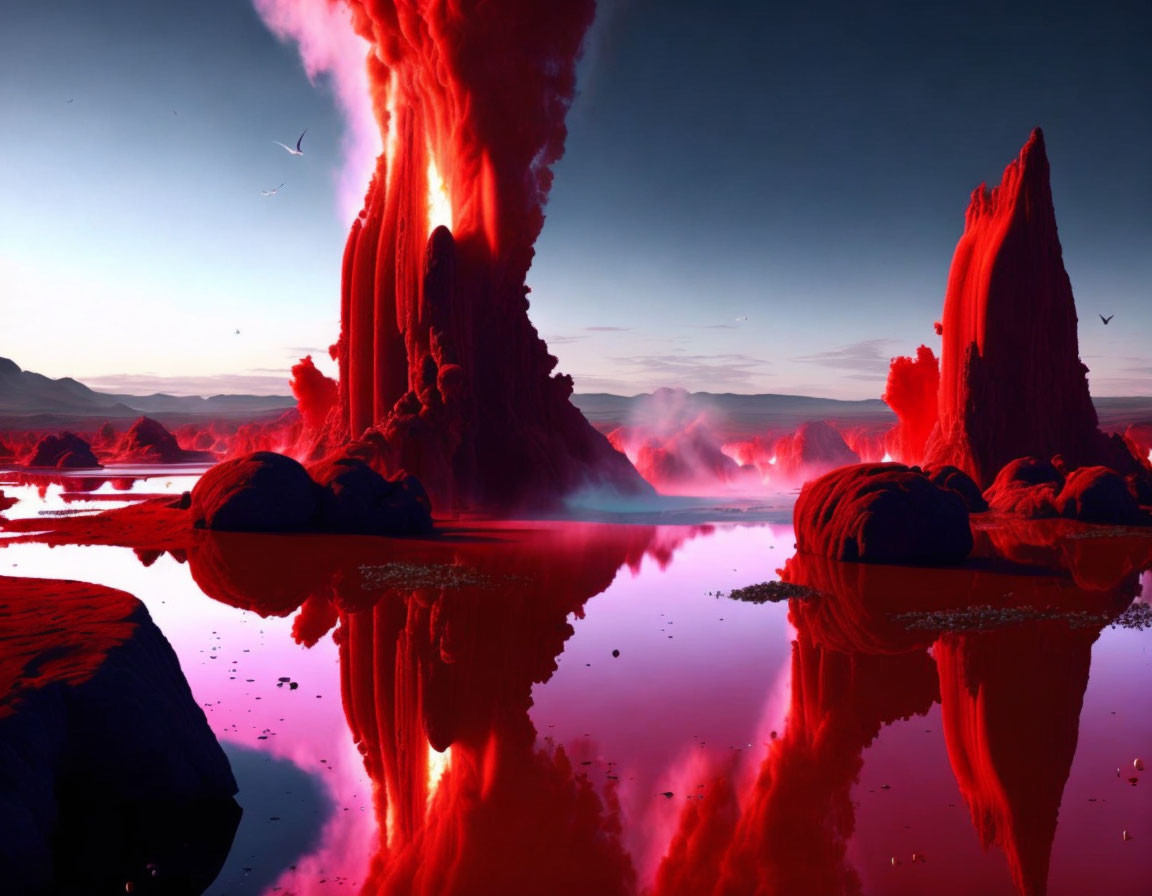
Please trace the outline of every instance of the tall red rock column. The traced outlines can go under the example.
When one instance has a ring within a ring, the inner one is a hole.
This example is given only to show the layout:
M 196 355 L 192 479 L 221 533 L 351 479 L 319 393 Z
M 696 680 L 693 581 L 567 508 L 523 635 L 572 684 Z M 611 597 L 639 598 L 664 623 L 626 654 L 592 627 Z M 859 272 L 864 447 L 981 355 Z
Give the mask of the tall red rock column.
M 586 484 L 631 493 L 650 491 L 634 469 L 571 405 L 572 379 L 551 373 L 557 363 L 529 321 L 526 278 L 552 178 L 550 167 L 562 154 L 566 134 L 564 119 L 575 92 L 575 63 L 595 9 L 593 0 L 540 3 L 533 0 L 462 0 L 449 4 L 420 0 L 347 0 L 356 29 L 373 44 L 368 68 L 385 147 L 344 253 L 340 339 L 337 348 L 341 379 L 341 423 L 350 439 L 366 435 L 373 461 L 387 470 L 404 469 L 420 477 L 439 506 L 502 508 L 547 504 Z M 429 234 L 429 173 L 434 169 L 443 180 L 453 224 Z
M 1042 133 L 1036 128 L 1016 159 L 1006 167 L 1001 183 L 990 192 L 982 185 L 974 191 L 967 211 L 965 231 L 954 253 L 945 301 L 938 424 L 928 443 L 926 463 L 957 465 L 985 487 L 1008 461 L 1023 456 L 1049 457 L 1060 452 L 1073 465 L 1107 462 L 1113 452 L 1097 429 L 1097 417 L 1089 395 L 1085 366 L 1079 360 L 1076 309 L 1069 279 L 1064 267 L 1049 182 L 1049 166 Z

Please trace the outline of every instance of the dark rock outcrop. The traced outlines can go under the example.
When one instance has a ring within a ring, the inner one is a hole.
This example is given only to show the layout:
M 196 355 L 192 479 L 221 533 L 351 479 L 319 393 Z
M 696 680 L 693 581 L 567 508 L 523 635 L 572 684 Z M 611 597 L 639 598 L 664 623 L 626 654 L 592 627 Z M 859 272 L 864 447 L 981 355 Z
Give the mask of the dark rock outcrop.
M 993 483 L 983 494 L 991 510 L 1001 513 L 1014 514 L 1036 519 L 1059 516 L 1055 502 L 1064 484 L 1064 476 L 1052 462 L 1035 457 L 1021 457 L 1010 462 L 1000 470 Z
M 315 463 L 309 471 L 292 458 L 271 452 L 257 452 L 219 464 L 203 475 L 192 490 L 190 504 L 193 525 L 198 528 L 235 532 L 320 532 L 395 535 L 427 534 L 433 530 L 430 501 L 418 479 L 402 473 L 388 480 L 358 456 L 341 455 Z
M 955 563 L 966 558 L 974 545 L 966 505 L 957 493 L 936 485 L 921 471 L 898 464 L 864 464 L 837 469 L 804 486 L 794 509 L 794 523 L 798 550 L 840 560 L 886 563 Z
M 988 505 L 976 483 L 968 475 L 958 468 L 948 465 L 924 468 L 924 472 L 934 484 L 957 494 L 964 503 L 971 514 L 988 510 Z
M 320 499 L 318 526 L 322 531 L 390 535 L 426 534 L 433 530 L 430 502 L 421 484 L 415 477 L 401 473 L 388 480 L 362 460 L 352 457 L 337 457 L 322 461 L 309 468 L 310 475 L 323 489 Z
M 1141 518 L 1140 509 L 1126 479 L 1108 468 L 1099 466 L 1078 468 L 1068 475 L 1056 500 L 1056 508 L 1059 516 L 1089 522 L 1121 524 L 1138 522 Z
M 65 468 L 97 468 L 101 467 L 88 442 L 71 432 L 65 432 L 58 435 L 45 435 L 36 445 L 32 452 L 25 460 L 25 464 L 30 467 Z
M 300 463 L 284 455 L 261 451 L 224 462 L 207 471 L 197 482 L 191 493 L 191 509 L 194 527 L 226 531 L 278 532 L 308 531 L 316 528 L 320 502 L 320 489 Z
M 153 883 L 148 865 L 154 865 L 168 892 L 201 893 L 213 881 L 228 852 L 241 812 L 232 798 L 237 789 L 228 762 L 191 693 L 173 651 L 138 600 L 123 592 L 79 582 L 0 577 L 0 818 L 0 888 L 11 893 L 110 893 Z
M 215 462 L 215 455 L 207 451 L 191 451 L 182 449 L 177 440 L 162 424 L 151 418 L 145 416 L 138 419 L 132 426 L 118 441 L 114 449 L 113 463 L 167 464 L 204 462 Z

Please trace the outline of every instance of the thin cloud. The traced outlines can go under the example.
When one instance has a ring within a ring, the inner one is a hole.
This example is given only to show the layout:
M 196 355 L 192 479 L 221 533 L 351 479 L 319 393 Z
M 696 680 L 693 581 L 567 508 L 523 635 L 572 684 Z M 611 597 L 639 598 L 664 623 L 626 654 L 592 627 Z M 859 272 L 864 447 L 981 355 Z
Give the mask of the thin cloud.
M 573 373 L 574 378 L 582 391 L 599 390 L 622 392 L 632 394 L 669 386 L 680 386 L 692 391 L 754 391 L 764 377 L 769 361 L 742 354 L 714 354 L 662 353 L 656 354 L 611 358 L 617 368 L 615 375 L 600 372 L 587 374 Z
M 182 396 L 189 395 L 207 396 L 225 394 L 237 394 L 271 396 L 289 396 L 288 372 L 282 372 L 278 375 L 264 374 L 229 374 L 198 376 L 163 376 L 147 374 L 108 374 L 88 377 L 80 379 L 89 387 L 98 391 L 137 395 L 147 395 L 159 393 Z
M 850 371 L 848 378 L 881 380 L 885 378 L 891 361 L 890 347 L 894 341 L 887 339 L 870 339 L 853 343 L 810 355 L 791 358 L 795 361 L 818 365 L 842 371 Z
M 615 332 L 629 332 L 635 328 L 629 327 L 603 326 L 588 326 L 583 329 L 589 332 L 602 332 L 606 333 Z

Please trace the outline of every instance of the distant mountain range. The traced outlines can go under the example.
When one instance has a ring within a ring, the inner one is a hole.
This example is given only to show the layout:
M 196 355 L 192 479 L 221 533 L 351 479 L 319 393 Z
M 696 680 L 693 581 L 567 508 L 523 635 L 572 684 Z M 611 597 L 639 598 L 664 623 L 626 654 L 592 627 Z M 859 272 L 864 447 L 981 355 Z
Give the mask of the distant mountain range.
M 63 425 L 83 422 L 130 419 L 146 414 L 172 422 L 189 421 L 204 418 L 232 418 L 255 419 L 276 415 L 296 405 L 295 399 L 290 396 L 217 395 L 206 398 L 198 396 L 174 396 L 161 393 L 145 396 L 99 392 L 70 377 L 53 379 L 34 372 L 22 370 L 13 360 L 0 357 L 0 426 L 8 429 Z
M 163 393 L 141 396 L 97 391 L 70 377 L 54 379 L 20 368 L 14 361 L 0 357 L 0 429 L 41 428 L 130 419 L 146 414 L 171 424 L 214 418 L 255 420 L 276 416 L 297 405 L 293 396 L 218 395 L 209 397 L 168 395 Z M 895 416 L 881 399 L 845 400 L 778 394 L 691 393 L 680 389 L 660 389 L 653 393 L 630 396 L 601 393 L 574 394 L 573 402 L 596 427 L 605 431 L 624 424 L 649 426 L 673 420 L 685 422 L 703 415 L 722 425 L 726 433 L 750 435 L 777 427 L 790 427 L 804 421 L 825 419 L 848 425 L 895 423 Z M 1104 428 L 1116 428 L 1132 422 L 1152 421 L 1152 397 L 1108 397 L 1093 399 Z

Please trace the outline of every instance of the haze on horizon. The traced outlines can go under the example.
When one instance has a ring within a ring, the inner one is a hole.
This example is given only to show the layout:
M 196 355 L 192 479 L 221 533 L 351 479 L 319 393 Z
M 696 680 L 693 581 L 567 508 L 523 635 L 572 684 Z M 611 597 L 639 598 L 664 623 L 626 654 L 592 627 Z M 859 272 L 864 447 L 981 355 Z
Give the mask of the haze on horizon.
M 1061 239 L 1080 314 L 1080 345 L 1095 395 L 1152 394 L 1152 362 L 1145 347 L 1152 328 L 1152 169 L 1146 159 L 1152 140 L 1152 8 L 1142 3 L 1018 3 L 1010 13 L 991 3 L 915 7 L 829 3 L 766 10 L 751 0 L 715 5 L 696 0 L 602 0 L 582 68 L 581 85 L 530 277 L 533 321 L 581 392 L 637 393 L 672 385 L 693 391 L 797 393 L 840 398 L 878 397 L 890 356 L 940 344 L 933 331 L 969 193 L 982 179 L 994 184 L 1035 124 L 1045 128 Z M 0 18 L 0 275 L 7 315 L 0 353 L 28 369 L 116 392 L 285 393 L 289 365 L 306 352 L 322 363 L 338 332 L 340 260 L 349 219 L 340 202 L 344 122 L 324 79 L 310 84 L 294 46 L 277 40 L 247 1 L 186 6 L 133 0 L 4 5 Z M 304 157 L 289 156 L 272 141 L 291 142 L 307 126 Z M 1116 315 L 1106 329 L 1096 314 Z M 272 198 L 259 193 L 286 182 Z

